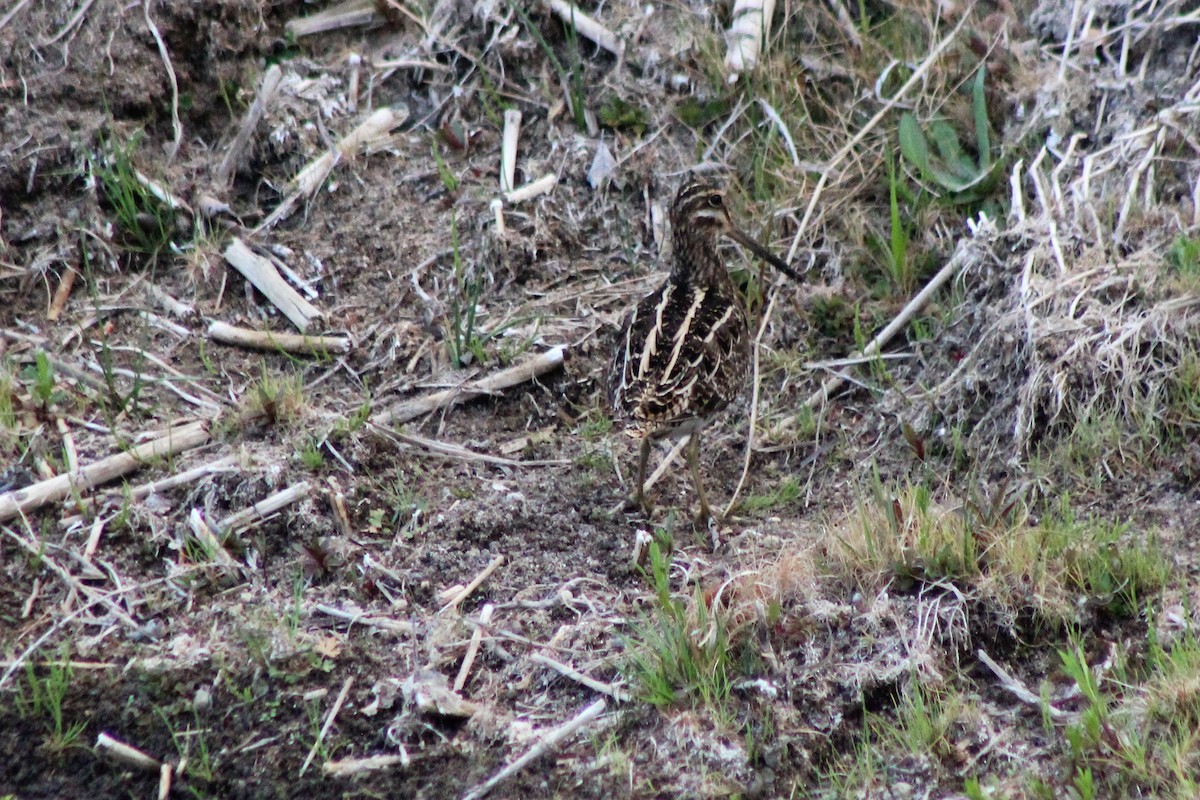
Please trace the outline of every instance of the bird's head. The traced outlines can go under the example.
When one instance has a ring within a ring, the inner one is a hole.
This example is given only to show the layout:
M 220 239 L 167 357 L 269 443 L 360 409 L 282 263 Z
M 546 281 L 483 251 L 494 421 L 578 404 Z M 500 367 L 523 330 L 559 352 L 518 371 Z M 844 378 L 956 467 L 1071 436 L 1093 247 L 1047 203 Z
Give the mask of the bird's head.
M 691 181 L 682 186 L 676 196 L 670 212 L 672 229 L 678 233 L 711 237 L 729 233 L 736 230 L 725 204 L 724 191 L 715 185 L 701 181 Z

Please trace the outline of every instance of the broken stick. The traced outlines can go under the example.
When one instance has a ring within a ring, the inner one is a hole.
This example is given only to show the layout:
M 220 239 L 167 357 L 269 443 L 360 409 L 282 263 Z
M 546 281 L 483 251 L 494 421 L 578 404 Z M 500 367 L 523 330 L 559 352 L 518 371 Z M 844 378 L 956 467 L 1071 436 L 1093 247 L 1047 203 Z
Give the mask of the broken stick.
M 374 420 L 377 425 L 401 424 L 436 410 L 454 405 L 486 394 L 490 394 L 527 382 L 562 367 L 564 359 L 564 348 L 558 346 L 518 365 L 502 370 L 482 379 L 467 382 L 460 386 L 398 403 Z
M 235 237 L 224 252 L 224 258 L 248 280 L 303 333 L 310 323 L 321 316 L 321 311 L 306 300 L 282 278 L 270 260 L 257 255 L 240 239 Z
M 26 488 L 0 495 L 0 522 L 78 493 L 82 493 L 132 472 L 155 458 L 168 457 L 199 446 L 209 441 L 207 422 L 201 421 L 170 429 L 165 436 L 73 471 L 40 482 Z
M 596 719 L 606 709 L 606 701 L 602 698 L 589 705 L 575 717 L 552 731 L 521 757 L 502 769 L 497 774 L 463 796 L 463 800 L 478 800 L 487 794 L 500 783 L 518 772 L 530 763 L 553 749 L 563 741 Z
M 233 326 L 219 321 L 213 321 L 208 328 L 208 335 L 212 340 L 225 344 L 269 351 L 282 351 L 294 354 L 319 356 L 340 355 L 348 354 L 353 347 L 349 338 L 336 336 L 312 336 L 263 331 Z
M 229 145 L 217 171 L 217 181 L 219 186 L 226 189 L 231 181 L 253 133 L 276 94 L 282 75 L 279 65 L 274 63 L 267 70 L 261 79 L 253 102 L 247 111 L 233 142 Z

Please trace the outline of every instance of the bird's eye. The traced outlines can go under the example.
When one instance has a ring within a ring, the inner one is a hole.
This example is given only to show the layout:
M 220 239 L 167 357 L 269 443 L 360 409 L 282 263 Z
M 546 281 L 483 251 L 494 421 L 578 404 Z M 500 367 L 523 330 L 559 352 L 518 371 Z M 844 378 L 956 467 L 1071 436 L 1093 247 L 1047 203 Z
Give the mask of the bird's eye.
M 708 198 L 707 203 L 711 208 L 720 208 L 722 205 L 722 199 L 720 195 L 712 195 Z

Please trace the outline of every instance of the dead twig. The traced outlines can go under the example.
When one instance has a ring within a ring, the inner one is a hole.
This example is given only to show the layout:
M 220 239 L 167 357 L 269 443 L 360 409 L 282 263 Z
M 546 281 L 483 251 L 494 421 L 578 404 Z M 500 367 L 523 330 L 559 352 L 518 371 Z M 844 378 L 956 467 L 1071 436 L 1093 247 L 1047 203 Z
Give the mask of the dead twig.
M 241 511 L 226 517 L 219 522 L 217 527 L 227 534 L 232 533 L 237 530 L 262 521 L 283 508 L 307 496 L 310 492 L 310 485 L 308 481 L 300 482 L 269 496 L 261 501 Z
M 312 321 L 321 317 L 323 313 L 305 299 L 281 277 L 271 261 L 256 254 L 240 239 L 235 237 L 224 252 L 224 258 L 260 291 L 301 332 L 305 332 Z
M 1001 686 L 1025 703 L 1040 710 L 1046 709 L 1051 717 L 1057 719 L 1073 719 L 1076 715 L 1048 704 L 1043 704 L 1042 699 L 997 663 L 982 649 L 977 649 L 977 656 L 984 665 L 1000 680 Z
M 177 78 L 165 43 L 157 27 L 150 16 L 150 8 L 152 0 L 143 0 L 143 12 L 146 23 L 156 43 L 167 74 L 171 89 L 171 110 L 173 137 L 171 146 L 167 153 L 167 163 L 173 162 L 181 144 L 183 133 L 179 113 L 179 92 Z
M 592 678 L 563 663 L 538 653 L 529 655 L 530 660 L 548 667 L 564 676 L 593 690 L 607 695 L 620 702 L 628 701 L 631 697 L 627 693 L 612 685 Z
M 419 448 L 433 454 L 468 462 L 492 464 L 498 466 L 513 467 L 562 466 L 571 462 L 562 459 L 540 460 L 519 460 L 479 453 L 459 445 L 413 434 L 390 430 L 374 423 L 369 423 L 374 430 L 394 442 Z
M 313 609 L 324 614 L 347 621 L 352 625 L 359 624 L 399 634 L 412 634 L 415 629 L 411 623 L 380 616 L 367 615 L 360 611 L 348 611 L 324 604 L 316 604 Z
M 328 777 L 350 777 L 399 766 L 406 767 L 410 762 L 406 755 L 377 755 L 360 758 L 346 759 L 326 762 L 322 768 L 322 773 Z
M 0 523 L 20 514 L 35 510 L 49 503 L 59 501 L 73 494 L 82 494 L 93 488 L 128 474 L 154 459 L 172 456 L 205 443 L 209 438 L 207 423 L 200 421 L 172 429 L 163 437 L 73 471 L 40 482 L 26 488 L 0 495 Z
M 564 349 L 559 345 L 526 361 L 495 373 L 485 378 L 467 382 L 460 386 L 398 403 L 375 419 L 376 424 L 385 426 L 404 423 L 433 411 L 451 406 L 488 394 L 492 394 L 537 378 L 561 367 L 564 360 Z
M 444 613 L 450 609 L 455 608 L 472 593 L 499 567 L 504 563 L 505 559 L 504 555 L 498 555 L 465 587 L 460 589 L 453 587 L 443 592 L 443 596 L 449 594 L 450 598 L 438 613 Z
M 246 112 L 235 138 L 228 146 L 216 173 L 216 180 L 219 187 L 228 188 L 242 159 L 251 137 L 261 120 L 265 112 L 273 102 L 283 74 L 278 64 L 272 64 L 263 75 L 259 83 L 254 100 Z
M 314 336 L 262 331 L 239 327 L 218 321 L 211 322 L 207 333 L 212 340 L 224 344 L 268 351 L 281 351 L 293 354 L 326 357 L 332 354 L 341 355 L 348 354 L 352 349 L 352 342 L 348 337 L 332 336 Z
M 454 692 L 458 693 L 463 690 L 483 637 L 485 628 L 490 622 L 495 610 L 494 604 L 486 603 L 481 611 L 477 625 L 474 630 L 458 674 L 453 685 Z
M 68 300 L 78 274 L 74 267 L 68 266 L 58 285 L 47 313 L 47 321 L 57 321 L 63 310 Z
M 554 729 L 522 756 L 502 769 L 497 774 L 463 796 L 462 800 L 478 800 L 483 797 L 503 781 L 515 774 L 532 762 L 557 747 L 560 743 L 591 723 L 606 709 L 607 701 L 601 698 L 588 706 L 572 719 Z
M 94 748 L 98 754 L 139 770 L 151 772 L 159 772 L 161 762 L 138 749 L 121 741 L 103 732 L 98 735 Z
M 299 771 L 299 777 L 304 775 L 328 733 L 347 696 L 355 678 L 351 675 L 346 680 L 335 702 L 328 713 L 320 731 Z
M 548 4 L 551 12 L 566 24 L 572 26 L 578 34 L 590 40 L 615 56 L 620 60 L 624 54 L 625 46 L 615 34 L 603 25 L 571 3 L 564 0 L 549 0 Z

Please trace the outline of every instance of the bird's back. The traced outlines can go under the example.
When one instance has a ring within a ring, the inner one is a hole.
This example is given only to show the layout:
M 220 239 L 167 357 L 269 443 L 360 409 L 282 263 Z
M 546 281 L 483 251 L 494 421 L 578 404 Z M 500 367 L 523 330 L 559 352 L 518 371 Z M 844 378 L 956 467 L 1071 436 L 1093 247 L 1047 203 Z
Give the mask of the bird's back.
M 628 423 L 632 432 L 642 435 L 662 435 L 693 422 L 700 423 L 729 404 L 742 389 L 748 364 L 749 344 L 745 311 L 740 294 L 726 274 L 723 280 L 707 283 L 671 279 L 641 301 L 624 325 L 609 373 L 608 396 L 614 415 Z

